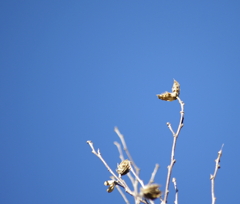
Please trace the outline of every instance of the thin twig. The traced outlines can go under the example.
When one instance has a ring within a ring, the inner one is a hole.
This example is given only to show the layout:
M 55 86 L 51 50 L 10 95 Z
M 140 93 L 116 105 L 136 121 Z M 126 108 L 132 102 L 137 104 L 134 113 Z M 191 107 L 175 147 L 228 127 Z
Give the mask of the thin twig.
M 131 165 L 131 171 L 135 177 L 141 185 L 143 188 L 144 186 L 143 182 L 134 171 L 134 170 Z
M 172 181 L 174 185 L 175 191 L 175 199 L 174 203 L 177 204 L 178 204 L 178 190 L 176 180 L 176 178 L 173 178 Z
M 177 98 L 180 104 L 181 108 L 180 115 L 180 119 L 177 131 L 176 134 L 173 130 L 170 123 L 168 121 L 167 125 L 171 132 L 172 132 L 173 136 L 173 142 L 171 154 L 171 158 L 170 165 L 168 167 L 168 172 L 166 181 L 165 192 L 164 198 L 161 204 L 166 204 L 169 192 L 169 185 L 172 172 L 172 171 L 174 164 L 176 161 L 174 157 L 176 145 L 177 139 L 181 130 L 182 126 L 183 128 L 184 114 L 184 104 L 178 96 Z
M 119 152 L 119 157 L 121 161 L 124 161 L 125 160 L 123 154 L 121 146 L 118 142 L 115 141 L 114 144 L 114 146 L 115 144 Z
M 132 163 L 134 167 L 137 174 L 139 174 L 140 169 L 139 169 L 133 160 L 131 156 L 129 151 L 128 150 L 124 137 L 120 132 L 118 128 L 116 127 L 115 126 L 114 130 L 119 137 L 123 146 L 123 148 L 126 153 L 128 157 Z
M 98 152 L 96 152 L 92 141 L 87 141 L 87 142 L 91 148 L 92 149 L 92 153 L 96 155 L 103 163 L 108 170 L 116 180 L 116 184 L 124 188 L 126 192 L 134 197 L 135 197 L 135 195 L 129 188 L 125 182 L 125 181 L 115 175 L 115 174 L 108 165 L 102 157 L 99 149 L 98 148 Z M 147 201 L 140 198 L 140 202 L 147 204 L 150 204 Z
M 127 198 L 120 187 L 118 186 L 116 186 L 117 189 L 124 200 L 126 204 L 130 204 Z
M 143 182 L 134 171 L 133 167 L 132 169 L 131 167 L 131 171 L 135 177 L 141 185 L 143 187 L 144 187 L 144 183 Z
M 224 144 L 223 144 L 219 152 L 218 151 L 218 156 L 216 160 L 214 161 L 216 162 L 214 174 L 212 175 L 210 175 L 211 185 L 212 202 L 212 204 L 215 204 L 216 200 L 215 194 L 214 191 L 215 184 L 215 180 L 217 173 L 217 172 L 220 167 L 220 159 L 222 155 L 222 151 Z
M 118 182 L 118 184 L 122 186 L 124 189 L 125 187 L 126 192 L 127 192 L 132 195 L 133 194 L 129 188 L 124 181 L 117 176 L 116 175 L 111 169 L 102 157 L 99 149 L 98 148 L 98 152 L 96 152 L 92 141 L 87 141 L 87 142 L 90 146 L 92 150 L 92 153 L 96 155 L 103 163 L 108 170 L 112 175 Z
M 154 179 L 157 172 L 159 168 L 159 164 L 156 164 L 153 172 L 149 181 L 148 185 L 154 183 Z

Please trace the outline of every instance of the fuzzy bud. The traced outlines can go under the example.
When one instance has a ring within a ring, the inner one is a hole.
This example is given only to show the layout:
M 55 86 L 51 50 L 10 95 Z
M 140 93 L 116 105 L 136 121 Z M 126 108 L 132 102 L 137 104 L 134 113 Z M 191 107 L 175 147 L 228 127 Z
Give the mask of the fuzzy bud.
M 127 160 L 122 161 L 118 166 L 117 170 L 116 170 L 118 174 L 123 175 L 127 174 L 130 170 L 131 168 L 131 164 L 130 166 L 131 162 L 130 161 L 126 159 Z
M 160 94 L 157 95 L 159 99 L 166 101 L 173 101 L 177 99 L 177 98 L 180 94 L 180 85 L 175 79 L 172 87 L 172 93 L 168 92 L 167 92 Z
M 108 193 L 111 193 L 114 189 L 115 185 L 116 185 L 114 180 L 108 180 L 110 181 L 105 181 L 104 184 L 105 186 L 109 186 L 107 190 Z
M 152 184 L 148 185 L 141 189 L 141 193 L 145 198 L 153 200 L 160 197 L 161 196 L 161 192 L 159 188 L 160 186 L 157 184 Z

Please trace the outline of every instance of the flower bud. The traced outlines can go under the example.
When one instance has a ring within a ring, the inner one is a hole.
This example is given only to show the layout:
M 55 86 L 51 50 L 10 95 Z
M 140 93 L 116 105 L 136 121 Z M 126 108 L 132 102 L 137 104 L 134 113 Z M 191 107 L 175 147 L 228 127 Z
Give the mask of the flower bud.
M 159 188 L 160 186 L 157 184 L 151 184 L 149 185 L 148 185 L 141 189 L 141 192 L 142 194 L 145 198 L 153 200 L 160 197 L 161 196 L 161 192 Z
M 114 189 L 115 185 L 116 185 L 114 180 L 108 180 L 110 181 L 105 181 L 104 184 L 105 186 L 109 186 L 107 190 L 108 193 L 111 193 Z
M 172 89 L 172 92 L 177 94 L 178 97 L 180 94 L 180 85 L 175 79 L 174 81 Z
M 172 93 L 166 92 L 165 93 L 159 94 L 157 95 L 159 99 L 166 101 L 172 101 L 177 99 L 176 93 Z
M 117 170 L 116 170 L 118 174 L 123 175 L 127 174 L 130 170 L 131 168 L 131 164 L 130 166 L 131 162 L 130 161 L 126 159 L 127 160 L 122 161 L 118 166 Z
M 159 99 L 166 101 L 173 101 L 177 99 L 177 98 L 180 94 L 180 85 L 175 79 L 172 87 L 172 93 L 168 92 L 167 92 L 160 94 L 157 95 Z

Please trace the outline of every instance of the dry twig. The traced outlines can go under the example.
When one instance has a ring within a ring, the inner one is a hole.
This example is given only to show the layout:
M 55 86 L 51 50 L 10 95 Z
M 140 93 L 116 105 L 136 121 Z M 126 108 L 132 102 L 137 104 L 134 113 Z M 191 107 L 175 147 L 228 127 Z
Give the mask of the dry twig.
M 225 144 L 223 144 L 219 152 L 218 151 L 218 156 L 216 160 L 214 161 L 216 162 L 214 174 L 212 175 L 210 175 L 211 185 L 212 202 L 212 204 L 215 204 L 216 200 L 215 194 L 214 191 L 215 184 L 215 180 L 217 173 L 217 172 L 220 167 L 220 159 L 222 155 L 222 149 L 224 145 Z
M 153 183 L 154 181 L 155 176 L 159 168 L 159 164 L 156 164 L 153 172 L 149 181 L 148 185 Z
M 166 204 L 167 202 L 168 195 L 169 191 L 169 185 L 172 171 L 174 164 L 176 161 L 174 157 L 175 153 L 176 144 L 177 140 L 178 137 L 182 127 L 183 127 L 184 115 L 184 104 L 178 96 L 177 98 L 180 104 L 181 108 L 180 115 L 180 119 L 177 131 L 176 130 L 176 134 L 173 130 L 170 123 L 168 121 L 167 125 L 171 132 L 172 132 L 173 136 L 173 142 L 171 154 L 171 158 L 170 165 L 168 167 L 168 171 L 166 183 L 165 189 L 165 193 L 163 201 L 162 200 L 161 204 Z
M 126 204 L 130 204 L 130 203 L 125 195 L 122 190 L 119 186 L 116 186 L 117 189 L 120 194 L 124 200 Z
M 97 152 L 96 151 L 93 145 L 93 142 L 91 141 L 87 141 L 87 142 L 91 148 L 92 149 L 92 153 L 98 157 L 103 163 L 107 169 L 112 175 L 116 185 L 118 185 L 125 189 L 126 192 L 134 197 L 136 197 L 135 193 L 133 193 L 127 185 L 125 181 L 117 176 L 116 175 L 111 169 L 102 157 L 99 148 Z M 144 200 L 140 198 L 138 198 L 140 202 L 147 204 L 148 204 L 150 203 L 146 200 Z
M 123 148 L 131 162 L 132 162 L 133 167 L 134 167 L 137 174 L 139 174 L 140 169 L 139 169 L 133 160 L 128 149 L 123 135 L 122 135 L 117 127 L 115 127 L 114 130 L 119 137 L 123 146 Z
M 176 180 L 176 178 L 173 178 L 172 181 L 174 185 L 175 191 L 175 199 L 174 203 L 177 204 L 178 204 L 178 190 Z

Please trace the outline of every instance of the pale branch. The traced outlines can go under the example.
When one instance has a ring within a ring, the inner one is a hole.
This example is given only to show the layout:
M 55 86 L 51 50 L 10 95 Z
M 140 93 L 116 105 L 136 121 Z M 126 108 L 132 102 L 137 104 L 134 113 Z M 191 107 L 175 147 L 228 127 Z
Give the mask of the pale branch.
M 103 163 L 108 170 L 116 180 L 116 185 L 118 185 L 125 189 L 125 193 L 126 192 L 132 196 L 134 197 L 136 196 L 135 193 L 133 193 L 127 185 L 125 181 L 115 175 L 115 174 L 108 165 L 102 157 L 99 149 L 98 148 L 98 152 L 96 152 L 92 141 L 87 141 L 87 142 L 91 148 L 92 149 L 92 153 L 96 155 Z M 142 200 L 144 199 L 139 198 L 139 201 L 146 204 L 150 204 L 149 203 L 147 200 Z
M 170 123 L 168 121 L 166 124 L 171 132 L 172 132 L 173 136 L 175 136 L 175 132 L 174 132 Z
M 175 191 L 175 199 L 174 203 L 177 204 L 178 204 L 178 190 L 176 180 L 176 178 L 173 178 L 172 181 L 174 185 Z
M 131 171 L 135 177 L 141 185 L 143 187 L 144 187 L 144 183 L 143 182 L 134 171 L 134 170 L 131 166 Z
M 156 164 L 153 172 L 152 173 L 151 177 L 148 184 L 150 184 L 154 183 L 154 179 L 157 172 L 159 168 L 159 164 Z
M 219 152 L 218 151 L 218 156 L 216 160 L 214 161 L 216 162 L 214 174 L 212 175 L 210 175 L 211 185 L 212 202 L 212 204 L 215 204 L 216 200 L 215 194 L 214 191 L 215 184 L 215 180 L 217 173 L 217 172 L 220 167 L 220 159 L 222 155 L 222 151 L 224 144 L 223 144 Z
M 99 149 L 98 148 L 98 152 L 96 152 L 92 141 L 87 141 L 87 142 L 91 148 L 92 149 L 92 153 L 96 155 L 103 163 L 107 169 L 112 175 L 116 180 L 118 184 L 118 185 L 122 186 L 125 190 L 125 191 L 131 195 L 133 195 L 133 193 L 129 188 L 125 182 L 120 178 L 116 176 L 116 175 L 111 169 L 102 157 Z
M 171 154 L 171 158 L 170 165 L 168 167 L 168 172 L 166 181 L 165 192 L 164 198 L 161 204 L 166 204 L 169 192 L 169 185 L 172 172 L 172 171 L 174 164 L 176 161 L 174 157 L 176 145 L 177 139 L 179 135 L 180 131 L 183 126 L 184 116 L 184 104 L 178 96 L 177 98 L 180 104 L 181 108 L 180 115 L 180 119 L 177 131 L 176 134 L 173 130 L 170 123 L 168 121 L 167 125 L 171 132 L 172 132 L 173 136 L 173 142 Z
M 154 204 L 154 201 L 150 200 L 149 199 L 150 204 Z
M 183 124 L 184 120 L 184 107 L 185 103 L 184 105 L 183 101 L 181 101 L 181 100 L 178 96 L 177 98 L 180 104 L 181 108 L 180 115 L 181 115 L 178 128 L 176 134 L 176 136 L 177 138 L 180 132 L 182 127 L 183 127 L 184 123 Z
M 120 194 L 124 200 L 126 204 L 130 204 L 130 203 L 125 195 L 122 190 L 119 186 L 116 186 L 117 189 Z
M 115 141 L 114 144 L 114 146 L 115 144 L 119 152 L 119 157 L 121 161 L 125 160 L 123 154 L 121 146 L 118 142 Z
M 128 149 L 123 135 L 122 135 L 117 127 L 115 127 L 114 130 L 120 139 L 123 146 L 123 148 L 126 153 L 126 154 L 132 163 L 134 167 L 137 174 L 139 174 L 140 169 L 139 169 L 133 160 L 130 153 Z

